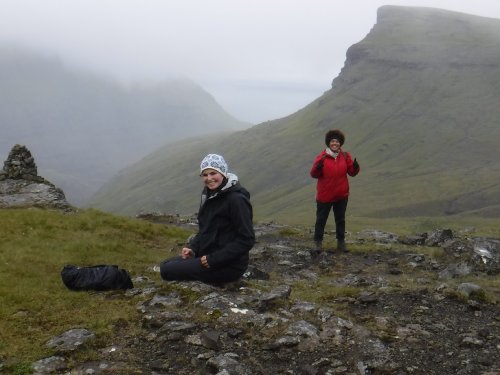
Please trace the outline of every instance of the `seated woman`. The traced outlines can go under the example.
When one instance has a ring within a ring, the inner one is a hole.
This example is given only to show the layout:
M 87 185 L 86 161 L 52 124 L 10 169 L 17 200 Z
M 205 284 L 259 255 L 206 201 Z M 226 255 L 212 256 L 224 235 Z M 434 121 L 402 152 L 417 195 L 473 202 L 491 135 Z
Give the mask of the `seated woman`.
M 253 227 L 253 214 L 249 192 L 241 186 L 236 175 L 229 173 L 227 164 L 222 156 L 215 154 L 208 154 L 202 161 L 200 166 L 201 176 L 204 186 L 201 197 L 201 202 L 198 214 L 199 231 L 182 250 L 180 255 L 162 262 L 160 266 L 161 277 L 166 280 L 197 280 L 207 283 L 223 283 L 237 280 L 242 276 L 248 267 L 249 253 L 255 242 L 255 237 Z

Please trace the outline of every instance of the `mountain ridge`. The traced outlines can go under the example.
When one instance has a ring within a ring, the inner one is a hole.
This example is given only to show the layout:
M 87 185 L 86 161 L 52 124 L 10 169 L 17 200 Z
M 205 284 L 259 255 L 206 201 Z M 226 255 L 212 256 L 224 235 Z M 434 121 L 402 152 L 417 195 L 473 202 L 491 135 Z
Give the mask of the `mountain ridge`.
M 357 158 L 361 165 L 361 174 L 351 181 L 351 197 L 348 214 L 379 217 L 396 216 L 433 216 L 466 214 L 499 216 L 500 208 L 499 163 L 497 159 L 500 135 L 498 100 L 500 96 L 500 65 L 495 61 L 500 45 L 500 20 L 429 8 L 386 6 L 379 9 L 377 23 L 363 40 L 348 49 L 344 68 L 332 83 L 332 88 L 310 104 L 287 117 L 257 125 L 249 129 L 195 145 L 198 155 L 174 155 L 167 145 L 148 159 L 151 163 L 123 171 L 120 182 L 122 191 L 126 191 L 127 179 L 149 182 L 148 192 L 157 198 L 155 203 L 143 195 L 142 206 L 134 202 L 141 193 L 141 188 L 115 206 L 110 198 L 115 185 L 112 181 L 93 198 L 92 205 L 109 211 L 131 214 L 141 210 L 196 211 L 200 186 L 196 179 L 197 166 L 204 152 L 221 152 L 252 194 L 257 218 L 301 221 L 310 220 L 314 213 L 314 181 L 308 174 L 314 156 L 324 147 L 324 135 L 330 128 L 341 128 L 347 135 L 344 149 Z M 146 171 L 165 176 L 153 181 Z M 395 43 L 394 39 L 401 35 L 412 35 Z M 185 188 L 180 191 L 175 187 L 180 184 Z

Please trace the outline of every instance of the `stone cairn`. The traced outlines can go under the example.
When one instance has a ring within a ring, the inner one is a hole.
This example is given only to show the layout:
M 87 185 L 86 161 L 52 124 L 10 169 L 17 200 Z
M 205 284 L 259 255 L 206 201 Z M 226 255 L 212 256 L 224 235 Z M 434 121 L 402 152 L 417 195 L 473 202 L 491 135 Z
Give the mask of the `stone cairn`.
M 3 171 L 0 171 L 0 180 L 11 179 L 21 179 L 29 181 L 43 182 L 44 180 L 42 177 L 38 176 L 37 167 L 31 152 L 23 145 L 16 144 L 11 150 L 7 159 L 4 163 Z
M 37 167 L 30 151 L 23 145 L 16 144 L 11 150 L 2 170 L 0 170 L 0 209 L 5 208 L 33 207 L 54 208 L 68 210 L 72 209 L 66 199 L 63 191 L 50 182 L 38 175 Z

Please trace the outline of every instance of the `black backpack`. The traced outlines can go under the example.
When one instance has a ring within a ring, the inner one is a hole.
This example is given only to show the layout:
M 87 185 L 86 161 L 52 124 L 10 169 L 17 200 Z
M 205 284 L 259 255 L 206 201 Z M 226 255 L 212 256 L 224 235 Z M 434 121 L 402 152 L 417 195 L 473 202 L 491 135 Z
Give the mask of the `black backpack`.
M 77 291 L 86 290 L 92 290 L 101 291 L 121 289 L 124 290 L 134 288 L 129 274 L 125 269 L 121 269 L 114 265 L 99 265 L 87 267 L 80 267 L 72 265 L 66 265 L 61 272 L 61 277 L 63 282 L 68 289 Z

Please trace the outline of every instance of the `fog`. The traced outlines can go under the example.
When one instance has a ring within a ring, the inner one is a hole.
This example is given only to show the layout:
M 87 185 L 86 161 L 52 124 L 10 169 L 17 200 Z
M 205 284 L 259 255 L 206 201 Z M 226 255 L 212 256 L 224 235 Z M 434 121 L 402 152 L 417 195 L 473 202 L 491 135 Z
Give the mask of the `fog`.
M 487 17 L 500 18 L 500 3 L 496 0 L 453 1 L 449 0 L 382 1 L 370 0 L 111 0 L 0 0 L 0 42 L 38 50 L 50 55 L 57 56 L 69 64 L 111 76 L 126 83 L 137 82 L 156 82 L 180 76 L 189 78 L 202 86 L 231 114 L 241 120 L 257 123 L 289 115 L 309 103 L 330 88 L 331 81 L 338 75 L 344 63 L 347 48 L 365 37 L 376 21 L 376 9 L 383 5 L 425 6 L 450 10 Z

